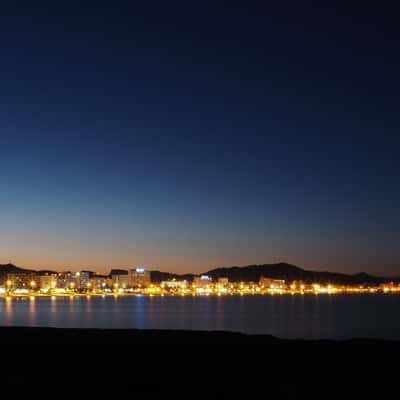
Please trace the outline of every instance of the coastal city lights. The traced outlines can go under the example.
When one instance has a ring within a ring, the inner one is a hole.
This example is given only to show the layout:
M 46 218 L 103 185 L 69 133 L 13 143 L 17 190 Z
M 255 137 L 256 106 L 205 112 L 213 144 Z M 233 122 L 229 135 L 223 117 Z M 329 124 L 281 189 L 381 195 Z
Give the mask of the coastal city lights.
M 396 361 L 400 359 L 400 21 L 400 2 L 364 1 L 89 1 L 3 1 L 0 16 L 0 286 L 1 392 L 3 397 L 99 397 L 135 399 L 274 400 L 400 400 Z
M 197 296 L 262 295 L 292 295 L 347 294 L 400 293 L 400 284 L 393 282 L 371 285 L 338 285 L 318 282 L 286 281 L 263 276 L 256 282 L 234 282 L 225 277 L 213 278 L 207 275 L 196 276 L 191 280 L 181 280 L 173 279 L 156 282 L 152 281 L 151 272 L 142 267 L 124 270 L 112 270 L 109 275 L 101 275 L 90 271 L 68 272 L 24 273 L 26 272 L 9 273 L 4 281 L 0 283 L 0 296 L 9 299 L 13 297 L 28 297 L 33 299 L 37 296 L 54 298 L 58 296 L 100 296 L 104 297 L 108 295 L 117 296 L 141 295 L 156 296 L 174 295 L 183 296 Z

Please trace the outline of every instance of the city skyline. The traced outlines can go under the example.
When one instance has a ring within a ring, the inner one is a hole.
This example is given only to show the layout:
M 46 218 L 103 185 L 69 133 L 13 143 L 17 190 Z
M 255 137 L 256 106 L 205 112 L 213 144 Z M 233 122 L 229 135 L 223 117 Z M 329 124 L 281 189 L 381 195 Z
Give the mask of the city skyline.
M 101 265 L 97 266 L 83 265 L 61 265 L 58 267 L 54 265 L 34 265 L 18 264 L 9 259 L 7 262 L 0 262 L 0 267 L 10 265 L 14 266 L 23 270 L 40 271 L 51 271 L 57 273 L 71 272 L 72 273 L 89 272 L 102 275 L 110 275 L 112 271 L 122 271 L 135 270 L 139 269 L 151 272 L 158 272 L 176 275 L 189 275 L 200 276 L 214 270 L 235 268 L 244 269 L 248 267 L 273 266 L 279 266 L 286 265 L 301 269 L 305 271 L 337 274 L 343 274 L 349 276 L 356 276 L 365 273 L 373 277 L 382 278 L 392 278 L 398 280 L 400 275 L 396 274 L 388 274 L 384 275 L 370 271 L 366 272 L 361 270 L 356 272 L 351 272 L 344 270 L 326 270 L 319 268 L 315 268 L 311 266 L 301 265 L 285 261 L 279 261 L 267 263 L 253 263 L 229 265 L 220 265 L 201 268 L 197 270 L 184 270 L 180 271 L 175 269 L 161 269 L 154 265 L 150 265 L 129 263 L 117 265 L 110 265 L 105 267 Z
M 362 9 L 324 7 L 259 3 L 244 8 L 215 5 L 211 10 L 204 5 L 176 6 L 125 5 L 121 8 L 81 8 L 77 14 L 68 14 L 56 7 L 19 9 L 10 4 L 5 7 L 1 22 L 3 61 L 0 66 L 0 260 L 24 267 L 79 270 L 85 268 L 103 271 L 110 267 L 138 265 L 176 273 L 199 273 L 216 267 L 285 262 L 311 269 L 355 273 L 362 271 L 383 276 L 400 275 L 399 151 L 400 145 L 398 110 L 400 87 L 398 72 L 400 57 L 394 45 L 400 38 L 396 14 L 366 6 Z
M 2 2 L 0 16 L 0 331 L 3 346 L 0 374 L 3 393 L 12 395 L 95 396 L 146 398 L 252 398 L 295 399 L 388 398 L 398 392 L 396 363 L 400 348 L 400 151 L 400 3 L 335 1 L 172 1 L 19 1 Z

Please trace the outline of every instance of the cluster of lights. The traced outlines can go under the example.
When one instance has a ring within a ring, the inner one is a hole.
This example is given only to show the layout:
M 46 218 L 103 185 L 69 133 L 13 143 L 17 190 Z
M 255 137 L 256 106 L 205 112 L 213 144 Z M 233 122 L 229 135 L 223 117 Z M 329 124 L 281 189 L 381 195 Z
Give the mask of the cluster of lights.
M 400 292 L 400 284 L 384 284 L 377 286 L 359 286 L 324 284 L 319 283 L 307 284 L 300 282 L 294 282 L 287 284 L 281 280 L 266 279 L 267 283 L 259 283 L 239 282 L 233 283 L 224 278 L 215 281 L 207 275 L 203 275 L 192 283 L 174 280 L 162 282 L 158 284 L 150 284 L 142 287 L 128 288 L 116 282 L 110 286 L 104 282 L 95 286 L 91 281 L 86 282 L 84 288 L 78 289 L 76 282 L 70 282 L 63 288 L 58 288 L 55 279 L 48 283 L 46 288 L 41 288 L 36 281 L 32 280 L 23 288 L 13 288 L 14 281 L 6 280 L 4 287 L 0 287 L 0 295 L 7 298 L 25 296 L 32 298 L 36 296 L 49 296 L 53 299 L 57 296 L 84 296 L 89 297 L 99 295 L 103 297 L 107 295 L 117 296 L 122 295 L 147 295 L 151 296 L 160 295 L 215 295 L 219 296 L 226 295 L 262 295 L 285 294 L 330 294 L 375 293 L 393 293 Z M 143 273 L 145 269 L 137 268 L 136 273 Z

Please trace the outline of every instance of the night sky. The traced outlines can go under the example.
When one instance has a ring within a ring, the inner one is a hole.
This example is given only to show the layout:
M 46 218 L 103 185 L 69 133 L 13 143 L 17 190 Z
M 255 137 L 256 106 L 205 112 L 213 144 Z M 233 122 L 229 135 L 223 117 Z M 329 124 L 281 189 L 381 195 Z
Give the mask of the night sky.
M 55 1 L 42 6 L 39 1 L 13 9 L 3 7 L 0 18 L 0 263 L 11 261 L 19 266 L 107 270 L 111 267 L 140 265 L 173 272 L 201 272 L 216 267 L 285 261 L 311 269 L 400 275 L 400 177 L 400 48 L 399 10 L 364 3 L 363 8 L 349 7 L 349 2 L 274 2 L 228 2 L 225 8 L 214 2 L 182 3 L 147 1 L 143 4 L 108 2 L 113 8 L 104 8 L 99 0 L 94 8 L 63 8 Z

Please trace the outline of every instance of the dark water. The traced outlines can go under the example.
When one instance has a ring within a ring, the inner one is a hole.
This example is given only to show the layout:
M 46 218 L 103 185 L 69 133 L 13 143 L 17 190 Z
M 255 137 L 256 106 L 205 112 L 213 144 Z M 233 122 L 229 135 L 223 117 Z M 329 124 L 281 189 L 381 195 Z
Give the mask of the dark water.
M 400 295 L 352 295 L 266 296 L 191 297 L 121 297 L 68 298 L 58 297 L 54 299 L 48 298 L 0 300 L 0 326 L 41 326 L 79 328 L 116 328 L 222 330 L 258 334 L 269 334 L 284 338 L 328 338 L 339 339 L 357 337 L 371 337 L 391 339 L 400 339 Z

